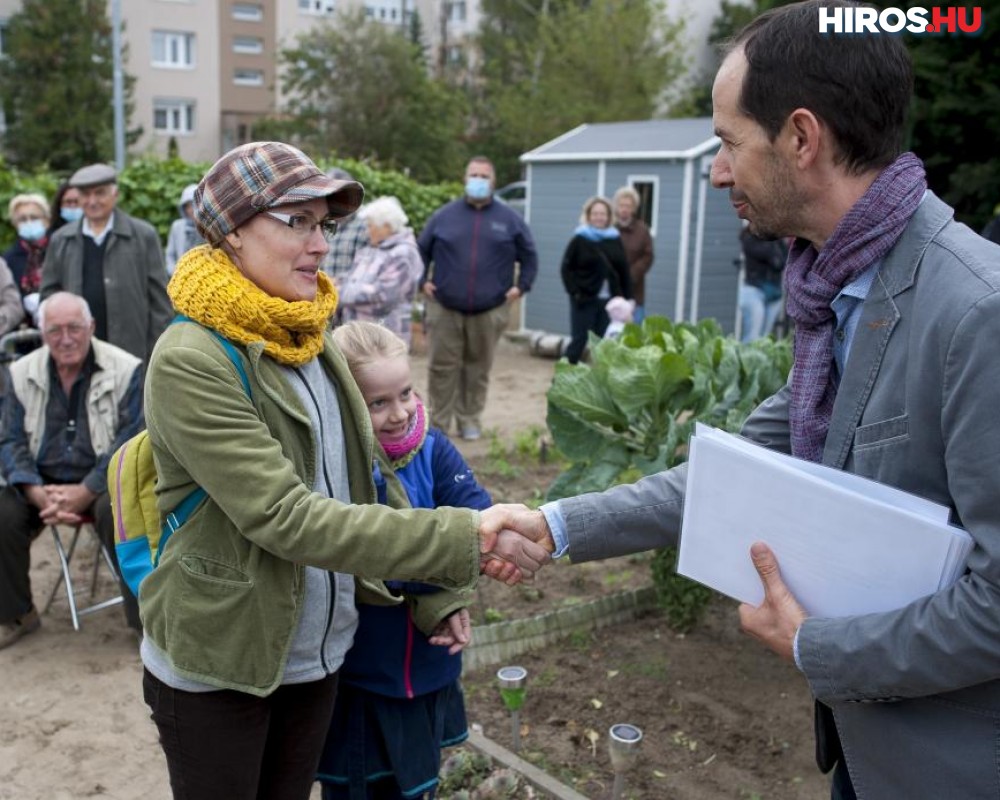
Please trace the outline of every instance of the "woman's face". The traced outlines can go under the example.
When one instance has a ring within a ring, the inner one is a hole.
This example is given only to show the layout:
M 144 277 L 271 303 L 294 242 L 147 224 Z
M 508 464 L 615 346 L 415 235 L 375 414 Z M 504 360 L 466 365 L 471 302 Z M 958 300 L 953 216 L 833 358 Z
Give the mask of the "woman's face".
M 234 260 L 241 273 L 269 295 L 291 302 L 315 300 L 318 284 L 317 277 L 321 262 L 330 248 L 318 223 L 328 215 L 327 201 L 323 197 L 307 202 L 286 205 L 270 209 L 276 213 L 296 217 L 306 217 L 303 234 L 265 212 L 259 213 L 235 231 L 227 235 L 226 240 L 235 256 Z
M 636 210 L 636 206 L 632 198 L 627 196 L 624 196 L 619 198 L 616 204 L 616 212 L 617 216 L 622 223 L 628 223 L 632 218 Z
M 608 207 L 603 203 L 598 202 L 591 206 L 587 218 L 589 224 L 596 228 L 607 228 L 610 223 L 610 215 Z
M 376 224 L 371 221 L 367 221 L 366 224 L 370 242 L 374 246 L 376 246 L 389 237 L 393 232 L 388 224 Z
M 79 190 L 74 187 L 69 187 L 64 193 L 60 202 L 60 208 L 81 208 L 81 196 Z

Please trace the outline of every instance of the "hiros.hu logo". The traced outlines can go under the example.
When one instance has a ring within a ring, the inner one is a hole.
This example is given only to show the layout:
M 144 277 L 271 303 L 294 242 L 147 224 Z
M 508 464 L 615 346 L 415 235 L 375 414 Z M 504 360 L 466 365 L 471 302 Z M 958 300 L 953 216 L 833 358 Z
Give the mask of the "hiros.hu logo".
M 819 33 L 889 33 L 940 34 L 944 33 L 974 35 L 982 31 L 982 7 L 934 7 L 930 8 L 916 7 L 906 9 L 896 8 L 878 9 L 866 7 L 819 7 Z

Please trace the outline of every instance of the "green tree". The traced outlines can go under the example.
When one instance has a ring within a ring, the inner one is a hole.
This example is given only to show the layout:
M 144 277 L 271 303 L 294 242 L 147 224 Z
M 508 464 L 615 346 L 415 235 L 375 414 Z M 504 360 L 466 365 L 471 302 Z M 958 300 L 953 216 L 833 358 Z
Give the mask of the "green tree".
M 282 52 L 283 88 L 290 97 L 278 126 L 296 142 L 317 153 L 335 153 L 342 157 L 371 159 L 385 165 L 409 170 L 416 179 L 429 180 L 452 178 L 461 172 L 465 152 L 462 144 L 467 105 L 461 92 L 428 77 L 420 46 L 411 42 L 406 32 L 366 21 L 362 8 L 339 16 L 336 26 L 325 24 L 299 36 L 294 46 Z
M 657 0 L 484 0 L 479 42 L 482 53 L 477 142 L 496 160 L 501 181 L 517 177 L 518 155 L 584 122 L 648 119 L 657 111 L 664 93 L 685 71 L 686 54 L 681 39 L 683 24 L 669 20 Z
M 46 164 L 56 171 L 69 172 L 82 164 L 112 160 L 114 152 L 112 31 L 106 12 L 107 0 L 24 0 L 21 10 L 10 17 L 6 43 L 6 57 L 0 64 L 0 95 L 7 121 L 4 144 L 11 161 L 24 169 Z M 126 120 L 131 109 L 131 89 L 134 79 L 126 77 Z M 132 131 L 132 140 L 142 131 Z

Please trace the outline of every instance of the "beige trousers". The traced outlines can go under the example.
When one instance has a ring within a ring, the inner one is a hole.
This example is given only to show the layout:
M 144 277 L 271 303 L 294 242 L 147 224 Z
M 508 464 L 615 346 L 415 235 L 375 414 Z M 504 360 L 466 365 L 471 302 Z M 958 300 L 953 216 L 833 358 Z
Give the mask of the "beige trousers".
M 509 303 L 479 314 L 469 315 L 447 309 L 434 301 L 427 301 L 427 318 L 429 345 L 428 384 L 431 423 L 447 433 L 455 420 L 459 433 L 473 428 L 482 430 L 481 416 L 486 400 L 490 374 L 498 341 L 507 326 L 509 315 Z

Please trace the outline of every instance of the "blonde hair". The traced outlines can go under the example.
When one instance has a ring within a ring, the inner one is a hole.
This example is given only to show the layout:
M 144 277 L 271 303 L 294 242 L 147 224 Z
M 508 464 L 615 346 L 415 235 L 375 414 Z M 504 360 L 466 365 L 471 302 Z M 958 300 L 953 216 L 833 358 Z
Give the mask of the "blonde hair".
M 46 219 L 50 219 L 50 209 L 48 201 L 43 195 L 36 193 L 29 193 L 27 194 L 19 194 L 15 196 L 10 200 L 8 208 L 8 219 L 12 220 L 18 207 L 28 204 L 35 204 L 41 209 Z
M 598 204 L 602 204 L 606 207 L 608 214 L 608 223 L 609 227 L 613 223 L 614 215 L 614 211 L 611 202 L 606 198 L 602 196 L 595 196 L 588 199 L 583 206 L 580 221 L 581 224 L 589 224 L 589 215 L 592 208 Z
M 338 327 L 332 333 L 334 341 L 344 354 L 352 374 L 378 360 L 408 356 L 408 346 L 400 337 L 380 324 L 362 320 L 354 320 Z

